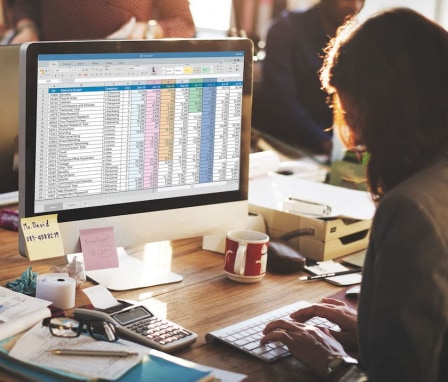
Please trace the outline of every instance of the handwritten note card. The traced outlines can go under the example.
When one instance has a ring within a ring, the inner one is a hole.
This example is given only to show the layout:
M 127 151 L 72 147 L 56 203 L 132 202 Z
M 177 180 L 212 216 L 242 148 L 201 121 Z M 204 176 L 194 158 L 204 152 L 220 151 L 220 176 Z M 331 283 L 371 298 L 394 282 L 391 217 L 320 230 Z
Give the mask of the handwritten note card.
M 64 251 L 62 239 L 57 219 L 57 214 L 52 214 L 25 218 L 21 218 L 20 222 L 26 246 L 27 257 L 31 260 L 36 260 L 46 258 L 64 256 Z
M 80 230 L 80 239 L 84 260 L 85 271 L 113 268 L 118 268 L 118 258 L 113 227 L 103 227 L 105 228 L 100 228 Z

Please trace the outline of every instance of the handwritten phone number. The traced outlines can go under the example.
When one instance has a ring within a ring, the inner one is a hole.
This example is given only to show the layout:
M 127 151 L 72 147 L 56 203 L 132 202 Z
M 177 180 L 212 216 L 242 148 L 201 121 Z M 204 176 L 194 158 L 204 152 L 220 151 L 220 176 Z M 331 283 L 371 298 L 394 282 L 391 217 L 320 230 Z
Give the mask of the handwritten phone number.
M 45 233 L 37 235 L 33 235 L 25 236 L 25 240 L 28 242 L 39 241 L 54 239 L 58 239 L 60 237 L 60 233 L 58 232 L 54 232 L 52 233 Z

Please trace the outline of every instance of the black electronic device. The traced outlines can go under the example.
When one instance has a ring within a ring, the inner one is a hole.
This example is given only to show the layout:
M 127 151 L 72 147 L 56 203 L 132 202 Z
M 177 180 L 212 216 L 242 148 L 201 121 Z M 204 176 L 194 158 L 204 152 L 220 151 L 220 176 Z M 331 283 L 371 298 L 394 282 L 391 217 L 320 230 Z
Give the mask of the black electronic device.
M 98 319 L 102 319 L 113 323 L 116 327 L 119 337 L 125 339 L 159 350 L 164 351 L 169 353 L 179 349 L 190 345 L 196 341 L 197 334 L 180 326 L 166 319 L 158 317 L 142 305 L 132 305 L 124 302 L 122 305 L 106 310 L 83 308 L 76 308 L 74 312 L 75 318 L 85 320 Z

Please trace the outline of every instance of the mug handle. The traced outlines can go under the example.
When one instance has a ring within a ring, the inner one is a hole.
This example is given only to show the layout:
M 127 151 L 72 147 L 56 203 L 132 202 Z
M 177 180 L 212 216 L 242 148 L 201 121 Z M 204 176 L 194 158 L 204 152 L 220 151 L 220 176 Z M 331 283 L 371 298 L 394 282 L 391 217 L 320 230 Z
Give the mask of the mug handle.
M 244 275 L 246 259 L 247 244 L 245 243 L 240 243 L 235 257 L 234 269 L 234 273 L 238 275 Z

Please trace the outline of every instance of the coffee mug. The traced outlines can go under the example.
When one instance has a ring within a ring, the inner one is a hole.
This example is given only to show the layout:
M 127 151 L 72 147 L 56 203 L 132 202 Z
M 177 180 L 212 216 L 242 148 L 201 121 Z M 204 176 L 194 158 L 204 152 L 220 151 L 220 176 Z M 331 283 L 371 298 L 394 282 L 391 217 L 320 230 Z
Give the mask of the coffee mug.
M 269 242 L 269 236 L 262 232 L 247 230 L 234 230 L 227 233 L 226 237 L 225 252 L 225 262 L 224 269 L 228 277 L 233 280 L 247 283 L 259 281 L 265 276 L 267 261 L 267 253 Z

